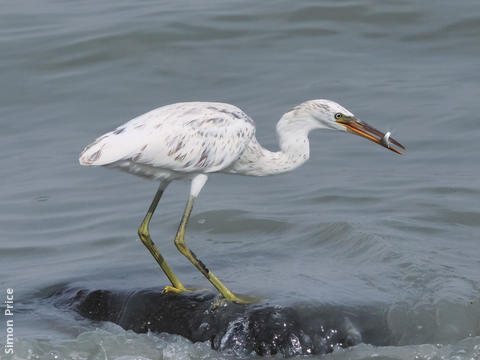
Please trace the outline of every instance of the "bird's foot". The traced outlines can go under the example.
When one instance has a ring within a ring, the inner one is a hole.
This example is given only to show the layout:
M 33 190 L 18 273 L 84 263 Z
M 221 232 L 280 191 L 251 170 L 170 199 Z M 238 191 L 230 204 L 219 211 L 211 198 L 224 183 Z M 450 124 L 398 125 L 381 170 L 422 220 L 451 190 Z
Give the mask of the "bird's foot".
M 238 304 L 242 304 L 246 305 L 261 302 L 268 300 L 266 299 L 256 298 L 248 296 L 233 295 L 233 297 L 229 298 L 228 299 L 220 295 L 213 300 L 211 308 L 214 310 L 219 307 L 226 306 L 230 303 L 232 302 Z
M 179 294 L 184 292 L 188 292 L 190 293 L 195 292 L 197 293 L 208 292 L 208 289 L 197 289 L 187 288 L 181 287 L 183 288 L 179 288 L 172 286 L 165 286 L 163 290 L 163 293 L 167 294 L 170 293 Z
M 194 290 L 185 288 L 179 288 L 172 286 L 165 286 L 163 290 L 163 293 L 167 294 L 170 293 L 179 294 L 185 292 L 191 292 Z

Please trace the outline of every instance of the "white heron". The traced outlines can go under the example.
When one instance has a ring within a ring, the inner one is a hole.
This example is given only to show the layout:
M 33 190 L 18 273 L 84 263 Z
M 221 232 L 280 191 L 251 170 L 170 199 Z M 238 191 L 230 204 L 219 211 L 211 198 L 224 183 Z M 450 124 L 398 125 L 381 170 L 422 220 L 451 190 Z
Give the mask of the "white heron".
M 190 195 L 174 241 L 176 246 L 227 300 L 242 303 L 250 301 L 231 292 L 198 258 L 188 247 L 184 239 L 185 231 L 195 200 L 211 173 L 221 173 L 256 176 L 275 175 L 293 170 L 309 159 L 309 131 L 317 129 L 329 129 L 352 133 L 368 139 L 397 153 L 402 152 L 391 145 L 406 149 L 390 136 L 389 132 L 384 134 L 357 118 L 349 111 L 333 101 L 320 99 L 307 101 L 295 107 L 283 115 L 276 126 L 280 150 L 274 153 L 261 146 L 255 137 L 255 125 L 252 119 L 237 107 L 229 104 L 210 102 L 185 102 L 163 106 L 139 116 L 98 138 L 84 149 L 79 158 L 81 165 L 115 167 L 133 174 L 158 180 L 160 184 L 146 215 L 138 230 L 139 237 L 158 263 L 172 284 L 166 287 L 166 291 L 182 292 L 186 290 L 151 240 L 149 229 L 150 220 L 165 189 L 172 180 L 185 178 L 191 181 Z

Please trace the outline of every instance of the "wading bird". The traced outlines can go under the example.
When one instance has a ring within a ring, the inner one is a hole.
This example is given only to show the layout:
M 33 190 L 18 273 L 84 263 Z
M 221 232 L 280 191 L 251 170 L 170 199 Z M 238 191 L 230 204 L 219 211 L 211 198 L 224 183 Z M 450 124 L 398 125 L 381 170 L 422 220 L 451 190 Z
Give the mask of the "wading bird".
M 172 284 L 166 287 L 166 291 L 182 292 L 186 290 L 153 243 L 149 233 L 150 220 L 165 189 L 171 181 L 184 178 L 191 180 L 190 195 L 174 241 L 177 248 L 211 283 L 227 300 L 245 304 L 248 300 L 234 294 L 203 264 L 185 242 L 185 231 L 195 200 L 211 173 L 221 173 L 256 176 L 275 175 L 293 170 L 309 159 L 309 131 L 317 129 L 329 129 L 352 133 L 370 140 L 399 154 L 404 147 L 390 136 L 389 131 L 385 134 L 354 117 L 352 113 L 333 101 L 321 99 L 307 101 L 295 107 L 283 115 L 276 125 L 280 150 L 274 153 L 261 146 L 255 137 L 255 125 L 252 119 L 237 107 L 229 104 L 208 102 L 189 102 L 167 105 L 153 110 L 133 119 L 100 137 L 84 149 L 79 159 L 81 165 L 115 167 L 133 174 L 161 181 L 160 185 L 144 219 L 138 230 L 139 237 L 158 263 Z

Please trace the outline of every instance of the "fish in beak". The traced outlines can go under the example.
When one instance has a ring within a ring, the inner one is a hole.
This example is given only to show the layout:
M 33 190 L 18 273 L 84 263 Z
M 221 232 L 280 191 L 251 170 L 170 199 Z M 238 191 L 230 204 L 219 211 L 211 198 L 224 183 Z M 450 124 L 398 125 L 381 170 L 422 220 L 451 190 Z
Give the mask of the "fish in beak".
M 336 120 L 337 124 L 344 125 L 347 131 L 356 135 L 363 137 L 384 147 L 398 154 L 403 154 L 399 149 L 406 150 L 404 146 L 397 141 L 391 137 L 391 133 L 389 132 L 383 133 L 371 126 L 365 122 L 353 117 L 342 116 L 341 118 Z

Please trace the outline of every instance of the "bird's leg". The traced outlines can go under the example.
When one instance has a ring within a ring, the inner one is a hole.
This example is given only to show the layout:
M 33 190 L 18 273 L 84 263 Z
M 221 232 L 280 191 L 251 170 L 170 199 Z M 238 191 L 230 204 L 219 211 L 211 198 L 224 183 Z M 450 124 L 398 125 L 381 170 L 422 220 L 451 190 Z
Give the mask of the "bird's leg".
M 173 286 L 173 288 L 169 286 L 165 288 L 167 291 L 180 292 L 185 291 L 185 288 L 179 280 L 156 247 L 151 238 L 149 232 L 149 224 L 153 214 L 163 193 L 165 189 L 168 184 L 167 182 L 162 182 L 159 187 L 144 219 L 138 229 L 138 234 L 142 242 L 150 252 L 162 269 L 170 281 Z
M 191 195 L 188 201 L 180 224 L 174 241 L 177 248 L 211 283 L 221 294 L 226 299 L 238 303 L 250 303 L 259 301 L 255 299 L 243 298 L 236 295 L 232 292 L 205 266 L 203 262 L 198 259 L 194 252 L 191 251 L 187 246 L 184 239 L 187 222 L 188 222 L 194 203 L 196 197 Z

